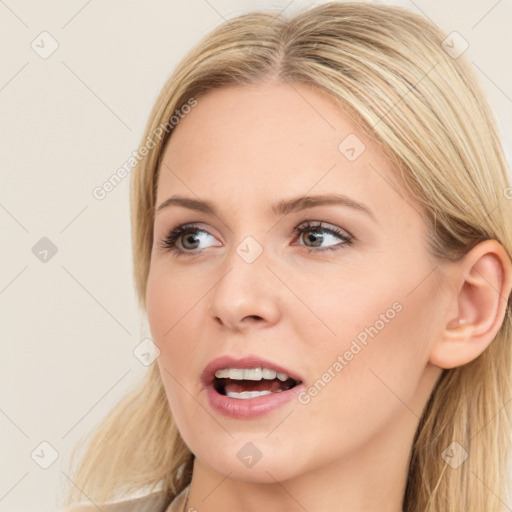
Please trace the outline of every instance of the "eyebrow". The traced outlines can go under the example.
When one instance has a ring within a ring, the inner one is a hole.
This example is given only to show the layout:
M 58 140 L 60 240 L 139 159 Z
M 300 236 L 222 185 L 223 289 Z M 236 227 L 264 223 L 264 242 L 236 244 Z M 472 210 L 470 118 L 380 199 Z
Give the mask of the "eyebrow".
M 345 195 L 326 194 L 322 195 L 308 196 L 303 196 L 279 201 L 270 207 L 275 215 L 286 215 L 290 213 L 319 206 L 334 205 L 345 206 L 367 214 L 376 222 L 378 222 L 374 214 L 369 207 Z M 170 206 L 179 206 L 196 211 L 217 215 L 214 205 L 209 201 L 174 195 L 161 203 L 156 210 L 157 213 Z

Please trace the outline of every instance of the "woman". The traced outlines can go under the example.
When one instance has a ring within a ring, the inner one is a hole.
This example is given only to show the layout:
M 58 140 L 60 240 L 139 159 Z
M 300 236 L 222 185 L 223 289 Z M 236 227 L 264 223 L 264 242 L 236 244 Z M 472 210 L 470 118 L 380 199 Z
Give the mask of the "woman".
M 328 3 L 287 18 L 263 12 L 239 16 L 215 30 L 185 57 L 165 86 L 151 114 L 139 152 L 143 157 L 133 173 L 131 190 L 134 273 L 140 306 L 145 311 L 158 356 L 142 386 L 119 403 L 93 437 L 71 488 L 69 504 L 83 493 L 103 510 L 200 511 L 253 510 L 390 511 L 500 511 L 507 499 L 510 440 L 512 237 L 512 189 L 493 116 L 459 44 L 423 18 L 399 7 L 354 3 Z M 153 491 L 143 498 L 126 499 L 128 492 Z M 105 504 L 123 492 L 126 500 L 116 505 Z M 72 510 L 96 510 L 94 504 Z

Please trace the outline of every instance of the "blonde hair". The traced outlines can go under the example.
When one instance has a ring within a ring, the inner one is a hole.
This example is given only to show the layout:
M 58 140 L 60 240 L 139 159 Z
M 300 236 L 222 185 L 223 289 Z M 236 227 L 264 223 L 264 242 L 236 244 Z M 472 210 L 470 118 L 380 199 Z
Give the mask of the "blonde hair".
M 512 204 L 505 194 L 511 184 L 495 121 L 483 91 L 465 56 L 450 56 L 442 47 L 447 35 L 426 19 L 401 7 L 352 2 L 324 4 L 301 12 L 288 20 L 271 12 L 254 12 L 233 18 L 210 33 L 183 59 L 163 88 L 150 115 L 141 146 L 153 140 L 155 145 L 136 166 L 131 177 L 131 213 L 135 285 L 140 307 L 145 310 L 146 287 L 153 239 L 153 219 L 160 161 L 165 142 L 173 134 L 168 122 L 176 111 L 214 89 L 229 85 L 257 84 L 271 80 L 308 83 L 329 94 L 387 154 L 401 174 L 405 186 L 423 206 L 430 231 L 429 248 L 434 257 L 457 261 L 481 240 L 495 239 L 512 255 Z M 512 319 L 510 296 L 505 318 L 496 338 L 478 358 L 463 366 L 443 371 L 422 414 L 412 448 L 403 511 L 411 512 L 499 511 L 508 498 L 511 420 L 509 400 L 512 383 L 511 363 Z M 68 504 L 83 492 L 96 503 L 113 499 L 116 492 L 131 493 L 146 489 L 162 489 L 170 500 L 190 483 L 194 458 L 181 437 L 172 418 L 157 365 L 153 363 L 142 385 L 123 398 L 94 433 L 84 456 L 69 493 Z M 470 455 L 458 468 L 449 467 L 442 454 L 455 441 Z

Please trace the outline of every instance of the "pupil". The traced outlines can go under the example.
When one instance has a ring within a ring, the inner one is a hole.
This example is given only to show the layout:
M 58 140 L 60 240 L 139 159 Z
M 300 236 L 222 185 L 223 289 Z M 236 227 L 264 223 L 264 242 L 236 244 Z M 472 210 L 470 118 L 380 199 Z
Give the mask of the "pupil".
M 196 248 L 198 241 L 199 240 L 195 240 L 194 242 L 193 238 L 197 235 L 193 234 L 189 234 L 184 238 L 184 242 L 188 242 L 183 245 L 188 248 Z M 191 239 L 194 246 L 192 247 L 187 246 L 187 244 Z M 195 242 L 195 246 L 194 244 Z
M 314 245 L 317 246 L 321 244 L 323 237 L 318 235 L 313 234 L 309 234 L 307 238 L 313 243 L 317 242 L 319 242 Z

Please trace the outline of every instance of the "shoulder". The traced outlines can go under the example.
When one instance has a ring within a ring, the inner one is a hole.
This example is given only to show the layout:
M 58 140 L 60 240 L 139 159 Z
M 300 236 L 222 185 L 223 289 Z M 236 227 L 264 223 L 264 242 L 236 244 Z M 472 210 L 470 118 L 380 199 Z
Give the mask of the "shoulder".
M 60 512 L 98 512 L 99 508 L 103 512 L 162 512 L 173 511 L 173 509 L 168 509 L 169 503 L 165 495 L 162 491 L 157 491 L 147 495 L 132 499 L 109 503 L 102 503 L 97 505 L 93 504 L 79 504 L 57 511 Z M 177 501 L 178 497 L 173 502 L 171 506 Z

